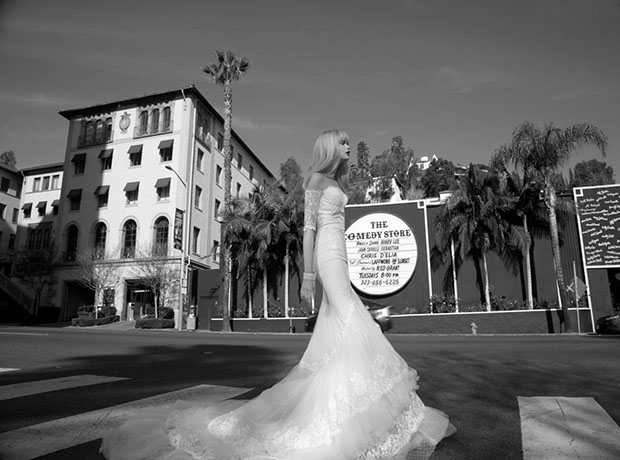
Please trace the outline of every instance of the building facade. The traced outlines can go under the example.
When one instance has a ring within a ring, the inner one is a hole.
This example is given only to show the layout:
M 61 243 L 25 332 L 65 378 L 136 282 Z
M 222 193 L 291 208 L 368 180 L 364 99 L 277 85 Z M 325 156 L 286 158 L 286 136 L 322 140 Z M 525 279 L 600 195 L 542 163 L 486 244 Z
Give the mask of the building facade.
M 0 261 L 0 272 L 4 275 L 9 275 L 11 265 L 10 260 L 10 256 L 15 249 L 17 228 L 18 224 L 20 201 L 22 193 L 22 176 L 21 172 L 7 165 L 0 164 L 0 253 L 2 257 Z
M 61 307 L 60 320 L 73 318 L 81 305 L 101 304 L 104 298 L 113 303 L 122 319 L 134 319 L 155 302 L 151 283 L 145 281 L 156 273 L 166 281 L 157 304 L 174 308 L 177 315 L 193 303 L 192 272 L 198 269 L 218 269 L 217 250 L 220 234 L 219 207 L 224 200 L 223 118 L 193 85 L 181 89 L 88 107 L 63 111 L 59 113 L 69 121 L 62 187 L 59 203 L 56 243 L 62 259 L 57 275 L 54 304 Z M 233 153 L 232 196 L 246 196 L 257 186 L 272 178 L 271 173 L 238 135 L 233 131 L 231 139 Z M 88 264 L 99 267 L 103 280 L 97 287 L 85 285 L 82 274 Z

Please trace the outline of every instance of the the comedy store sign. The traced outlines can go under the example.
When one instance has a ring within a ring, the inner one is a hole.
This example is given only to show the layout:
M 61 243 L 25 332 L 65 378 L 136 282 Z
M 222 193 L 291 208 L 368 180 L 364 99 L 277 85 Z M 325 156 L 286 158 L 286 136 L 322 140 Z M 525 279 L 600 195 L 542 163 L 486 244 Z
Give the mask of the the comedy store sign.
M 349 264 L 349 270 L 351 281 L 358 290 L 370 295 L 386 295 L 397 291 L 407 283 L 413 275 L 417 259 L 417 245 L 413 232 L 406 222 L 396 216 L 386 213 L 373 213 L 360 218 L 351 224 L 345 234 Z

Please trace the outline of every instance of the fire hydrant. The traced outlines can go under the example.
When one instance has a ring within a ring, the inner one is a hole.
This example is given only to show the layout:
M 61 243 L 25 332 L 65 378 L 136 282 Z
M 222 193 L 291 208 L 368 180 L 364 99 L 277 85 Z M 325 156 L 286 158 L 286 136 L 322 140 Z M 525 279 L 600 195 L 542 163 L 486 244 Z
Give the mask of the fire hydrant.
M 477 325 L 475 322 L 473 322 L 470 324 L 471 330 L 472 335 L 476 335 L 477 333 L 478 326 Z

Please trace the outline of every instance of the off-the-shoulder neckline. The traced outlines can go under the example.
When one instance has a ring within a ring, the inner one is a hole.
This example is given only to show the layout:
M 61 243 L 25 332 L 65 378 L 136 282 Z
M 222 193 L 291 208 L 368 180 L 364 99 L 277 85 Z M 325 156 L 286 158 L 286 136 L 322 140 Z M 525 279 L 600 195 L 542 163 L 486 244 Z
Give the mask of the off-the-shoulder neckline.
M 305 190 L 308 192 L 323 192 L 328 189 L 331 188 L 337 189 L 338 190 L 344 194 L 346 194 L 345 193 L 339 185 L 333 184 L 329 184 L 327 185 L 321 189 L 315 189 Z

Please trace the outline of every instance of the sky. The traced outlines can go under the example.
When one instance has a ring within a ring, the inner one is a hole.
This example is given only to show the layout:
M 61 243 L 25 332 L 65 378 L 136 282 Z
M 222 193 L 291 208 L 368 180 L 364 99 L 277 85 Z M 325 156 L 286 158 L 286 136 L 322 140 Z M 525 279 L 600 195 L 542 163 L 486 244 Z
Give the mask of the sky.
M 610 138 L 606 161 L 620 175 L 620 0 L 225 0 L 108 0 L 99 2 L 80 0 L 0 0 L 0 151 L 14 150 L 19 168 L 64 161 L 68 124 L 57 112 L 195 85 L 221 114 L 222 88 L 214 85 L 200 67 L 215 60 L 215 49 L 228 50 L 251 59 L 251 70 L 233 85 L 233 128 L 276 176 L 287 158 L 294 157 L 305 172 L 309 166 L 315 139 L 324 130 L 338 128 L 351 136 L 352 154 L 358 142 L 366 141 L 373 156 L 389 148 L 393 136 L 401 136 L 418 157 L 436 155 L 460 164 L 487 163 L 495 149 L 510 141 L 514 128 L 525 120 L 540 125 L 551 121 L 561 127 L 584 122 L 597 126 Z M 593 158 L 603 159 L 596 150 L 580 150 L 570 164 Z

